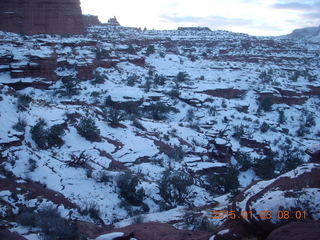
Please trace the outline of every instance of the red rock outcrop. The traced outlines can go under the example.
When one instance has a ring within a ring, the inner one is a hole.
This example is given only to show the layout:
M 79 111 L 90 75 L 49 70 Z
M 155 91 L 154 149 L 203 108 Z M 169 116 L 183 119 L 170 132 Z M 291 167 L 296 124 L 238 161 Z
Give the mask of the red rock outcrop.
M 94 25 L 101 25 L 101 23 L 98 17 L 94 15 L 83 15 L 83 22 L 85 27 L 93 26 Z
M 27 34 L 27 35 L 42 34 L 81 34 L 84 32 L 84 28 L 81 9 L 79 0 L 2 0 L 0 3 L 0 30 L 4 31 Z
M 211 233 L 200 231 L 195 231 L 179 230 L 168 224 L 164 223 L 152 222 L 148 222 L 150 223 L 145 223 L 141 224 L 131 225 L 127 227 L 112 230 L 103 234 L 115 232 L 122 232 L 126 235 L 120 238 L 115 239 L 130 239 L 130 236 L 140 240 L 173 240 L 171 239 L 180 240 L 208 240 Z
M 299 222 L 291 223 L 277 229 L 270 234 L 266 240 L 300 240 L 305 239 L 312 240 L 316 240 L 320 239 L 320 221 L 310 221 L 306 222 Z

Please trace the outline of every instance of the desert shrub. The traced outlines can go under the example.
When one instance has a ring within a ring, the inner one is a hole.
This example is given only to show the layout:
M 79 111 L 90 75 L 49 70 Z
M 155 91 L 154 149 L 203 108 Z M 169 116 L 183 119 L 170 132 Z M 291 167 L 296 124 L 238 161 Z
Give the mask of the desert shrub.
M 143 87 L 145 92 L 149 92 L 151 88 L 152 83 L 150 79 L 151 78 L 147 78 L 145 82 L 144 86 L 141 87 Z
M 91 157 L 88 155 L 83 151 L 79 154 L 81 155 L 71 154 L 70 159 L 67 163 L 68 166 L 77 168 L 80 167 L 86 167 L 89 161 L 92 161 Z
M 63 84 L 59 92 L 61 96 L 66 96 L 70 97 L 74 95 L 78 95 L 80 91 L 81 88 L 79 86 L 80 81 L 78 79 L 71 76 L 64 76 L 61 81 L 62 81 L 62 85 Z
M 96 222 L 100 222 L 101 221 L 100 216 L 100 210 L 97 205 L 98 204 L 92 203 L 88 204 L 86 204 L 84 208 L 80 210 L 80 213 L 83 215 L 87 215 Z
M 190 194 L 190 192 L 189 187 L 193 184 L 193 180 L 191 176 L 187 173 L 183 171 L 172 171 L 167 169 L 163 174 L 158 186 L 160 195 L 164 201 L 165 207 L 166 208 L 168 209 L 176 207 L 178 205 L 183 204 L 187 202 L 187 199 Z
M 145 192 L 143 188 L 138 188 L 138 185 L 139 181 L 138 177 L 133 175 L 129 172 L 127 173 L 119 176 L 117 180 L 117 185 L 118 187 L 120 192 L 120 196 L 126 200 L 129 204 L 136 206 L 140 206 L 144 205 L 143 200 L 145 197 Z
M 179 98 L 181 94 L 178 88 L 176 87 L 173 88 L 169 91 L 167 93 L 168 96 L 173 99 L 178 98 Z
M 188 110 L 186 116 L 186 120 L 190 122 L 193 121 L 194 117 L 195 117 L 194 112 L 195 111 L 191 108 L 189 109 Z
M 259 75 L 260 80 L 261 78 L 262 83 L 268 83 L 272 81 L 272 75 L 267 73 L 268 72 L 264 71 Z
M 105 50 L 107 49 L 96 48 L 94 51 L 94 52 L 96 55 L 96 59 L 99 60 L 103 59 L 110 58 L 109 51 Z
M 139 78 L 140 77 L 135 74 L 132 75 L 130 75 L 127 80 L 127 85 L 132 87 L 133 86 L 135 85 Z
M 246 134 L 245 127 L 244 125 L 236 125 L 234 128 L 234 132 L 232 136 L 237 139 L 238 139 L 238 140 Z
M 26 226 L 39 227 L 44 235 L 45 239 L 56 239 L 73 240 L 77 238 L 78 234 L 76 226 L 72 224 L 69 224 L 66 220 L 62 218 L 57 209 L 52 206 L 46 206 L 38 211 L 38 213 L 29 210 L 22 212 L 18 215 L 17 220 L 20 224 Z
M 281 124 L 283 124 L 287 121 L 286 120 L 285 114 L 283 110 L 281 110 L 278 112 L 279 114 L 278 122 Z
M 132 120 L 132 125 L 139 129 L 144 130 L 145 130 L 145 128 L 142 124 L 138 119 L 134 117 L 135 118 L 130 119 Z
M 269 97 L 263 97 L 259 99 L 259 108 L 266 112 L 272 111 L 272 107 L 273 103 L 272 99 Z
M 127 49 L 125 51 L 130 54 L 135 55 L 136 53 L 136 51 L 134 47 L 130 44 L 131 45 L 128 45 Z
M 257 159 L 258 158 L 255 159 L 253 164 L 253 168 L 257 176 L 264 180 L 265 179 L 270 179 L 276 176 L 276 174 L 275 172 L 277 168 L 277 162 L 275 159 L 275 154 L 271 152 L 271 153 L 266 155 L 265 157 Z
M 146 50 L 146 55 L 148 56 L 155 53 L 155 49 L 154 45 L 149 45 Z
M 223 194 L 228 193 L 234 190 L 238 189 L 239 185 L 238 179 L 239 171 L 234 167 L 230 165 L 223 174 L 212 174 L 207 176 L 206 179 L 209 184 L 209 188 L 208 186 L 209 191 L 216 193 Z
M 120 109 L 124 110 L 127 114 L 134 115 L 139 115 L 139 111 L 138 104 L 134 102 L 122 102 L 120 105 Z
M 297 81 L 300 76 L 301 75 L 299 71 L 295 71 L 289 78 L 291 81 L 296 82 L 297 82 Z
M 47 142 L 48 140 L 48 146 L 51 147 L 61 147 L 63 144 L 64 143 L 62 139 L 61 138 L 65 133 L 64 126 L 61 124 L 55 124 L 57 125 L 53 125 L 50 129 L 46 130 L 48 131 L 48 137 Z
M 237 162 L 240 166 L 242 171 L 245 171 L 249 169 L 250 167 L 251 169 L 252 162 L 251 164 L 252 160 L 251 157 L 249 153 L 241 152 L 237 152 L 237 154 L 235 154 L 235 158 Z
M 47 149 L 48 147 L 48 131 L 45 129 L 46 123 L 43 119 L 39 119 L 37 123 L 31 129 L 31 136 L 32 138 L 38 146 L 39 148 L 43 149 Z
M 85 117 L 81 119 L 79 123 L 76 127 L 78 133 L 87 140 L 91 141 L 95 141 L 99 139 L 100 137 L 100 131 L 96 125 L 94 120 L 92 118 L 88 117 Z
M 182 147 L 180 146 L 174 145 L 172 149 L 172 150 L 167 152 L 168 157 L 169 157 L 174 160 L 180 162 L 184 159 L 185 155 L 185 153 Z
M 283 173 L 290 171 L 296 168 L 304 162 L 302 157 L 302 153 L 298 148 L 294 147 L 292 147 L 291 143 L 287 143 L 280 146 L 281 152 L 281 161 L 280 172 Z
M 157 85 L 162 85 L 160 86 L 164 85 L 167 80 L 165 76 L 164 75 L 160 75 L 156 74 L 154 78 L 154 84 Z
M 29 158 L 28 163 L 29 164 L 28 169 L 31 173 L 32 172 L 38 167 L 36 160 L 35 160 L 31 158 Z
M 18 97 L 17 104 L 17 109 L 20 111 L 25 111 L 29 108 L 30 102 L 31 104 L 32 99 L 29 95 L 21 95 Z
M 262 133 L 266 133 L 270 128 L 269 124 L 268 124 L 265 122 L 264 121 L 260 128 L 260 130 Z
M 17 123 L 12 126 L 13 128 L 14 129 L 19 132 L 24 132 L 27 125 L 27 124 L 26 120 L 20 117 L 19 116 Z
M 198 57 L 192 54 L 189 54 L 188 57 L 190 60 L 190 61 L 195 62 L 198 58 Z
M 157 102 L 157 103 L 150 104 L 149 106 L 145 106 L 144 109 L 145 111 L 150 113 L 151 117 L 155 120 L 162 120 L 166 119 L 167 116 L 166 116 L 170 111 L 174 111 L 175 109 L 172 107 L 168 106 L 165 104 L 161 102 Z
M 111 181 L 111 176 L 105 171 L 103 171 L 99 173 L 98 178 L 98 182 L 102 183 L 106 183 Z
M 54 239 L 57 239 L 72 240 L 76 238 L 78 234 L 75 225 L 70 224 L 66 222 L 66 220 L 61 217 L 57 209 L 53 207 L 49 206 L 48 206 L 40 210 L 39 211 L 37 221 L 37 226 L 41 228 L 42 232 L 51 237 Z
M 103 75 L 98 72 L 95 72 L 94 77 L 94 81 L 93 79 L 92 84 L 102 84 L 106 82 L 104 81 L 108 78 L 107 77 Z
M 185 82 L 189 80 L 190 79 L 189 75 L 185 72 L 179 72 L 176 77 L 177 82 Z
M 310 132 L 309 128 L 304 125 L 306 124 L 300 124 L 300 125 L 297 131 L 296 130 L 296 135 L 299 137 L 304 137 L 306 135 L 310 133 Z
M 109 122 L 111 124 L 118 125 L 121 121 L 125 120 L 125 116 L 123 112 L 117 109 L 113 108 L 108 108 L 110 109 L 105 108 L 103 111 L 103 116 L 105 121 Z
M 315 118 L 313 114 L 312 113 L 308 113 L 306 116 L 305 125 L 305 127 L 310 128 L 316 125 Z

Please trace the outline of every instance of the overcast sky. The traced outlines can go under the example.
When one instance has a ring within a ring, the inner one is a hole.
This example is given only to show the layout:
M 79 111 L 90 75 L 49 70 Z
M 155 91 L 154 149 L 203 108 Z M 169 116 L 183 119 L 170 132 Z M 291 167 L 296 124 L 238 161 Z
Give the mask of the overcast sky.
M 80 0 L 83 13 L 97 15 L 101 22 L 105 22 L 111 17 L 116 16 L 121 25 L 125 26 L 138 27 L 152 29 L 175 29 L 180 26 L 204 26 L 209 27 L 213 30 L 219 29 L 246 33 L 254 35 L 281 35 L 290 33 L 293 29 L 320 25 L 320 0 L 216 0 L 112 0 Z

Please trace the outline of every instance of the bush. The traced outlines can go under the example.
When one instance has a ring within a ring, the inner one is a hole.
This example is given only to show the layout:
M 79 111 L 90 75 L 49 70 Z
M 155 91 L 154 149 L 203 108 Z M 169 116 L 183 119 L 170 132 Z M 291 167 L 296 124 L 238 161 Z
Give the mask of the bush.
M 69 224 L 66 220 L 62 218 L 57 209 L 52 206 L 47 206 L 44 208 L 40 209 L 38 213 L 33 212 L 28 210 L 19 214 L 17 218 L 17 222 L 18 222 L 22 225 L 26 226 L 39 227 L 44 234 L 45 239 L 54 239 L 73 240 L 77 238 L 78 234 L 76 226 L 72 224 Z
M 130 75 L 127 80 L 127 85 L 132 87 L 132 85 L 133 87 L 138 80 L 140 78 L 135 74 L 131 75 Z
M 185 157 L 185 153 L 182 148 L 183 147 L 174 145 L 171 151 L 168 151 L 167 155 L 172 159 L 174 159 L 176 161 L 181 162 L 184 158 Z
M 83 117 L 85 118 L 82 118 L 76 128 L 78 133 L 87 140 L 90 141 L 98 141 L 100 138 L 100 131 L 96 125 L 94 120 L 92 118 L 88 117 Z
M 222 174 L 214 174 L 208 175 L 206 179 L 209 184 L 209 190 L 215 193 L 223 194 L 228 193 L 234 190 L 238 189 L 239 185 L 238 179 L 239 171 L 235 168 L 232 166 L 228 166 L 227 170 Z
M 257 159 L 254 160 L 253 168 L 257 176 L 264 180 L 265 179 L 270 179 L 276 176 L 275 172 L 277 165 L 276 160 L 275 162 L 273 154 L 268 155 L 263 158 Z
M 266 133 L 270 128 L 270 126 L 265 122 L 264 121 L 260 128 L 260 130 L 262 133 Z
M 95 72 L 94 76 L 94 80 L 91 82 L 94 84 L 102 84 L 106 82 L 104 81 L 108 78 L 106 76 L 102 75 L 98 72 Z
M 136 53 L 136 51 L 132 45 L 130 45 L 132 44 L 128 45 L 127 49 L 125 51 L 130 54 L 135 55 Z
M 63 136 L 65 132 L 64 129 L 63 125 L 59 124 L 46 129 L 45 126 L 47 125 L 45 121 L 43 119 L 39 119 L 35 126 L 32 127 L 30 133 L 31 131 L 31 136 L 32 138 L 36 143 L 39 148 L 44 149 L 48 149 L 52 147 L 61 147 L 64 143 L 61 137 Z
M 138 104 L 134 102 L 123 102 L 120 104 L 120 108 L 126 112 L 128 114 L 135 115 L 139 115 L 139 111 Z
M 80 167 L 84 167 L 88 164 L 86 163 L 92 160 L 91 157 L 84 153 L 86 152 L 82 151 L 80 155 L 78 156 L 74 154 L 71 155 L 71 160 L 69 161 L 67 161 L 68 166 L 77 168 Z
M 154 45 L 149 45 L 146 51 L 146 55 L 148 56 L 155 53 L 155 49 Z
M 264 98 L 260 98 L 259 101 L 259 108 L 266 112 L 268 112 L 272 111 L 272 107 L 273 103 L 272 99 L 268 97 L 262 97 Z
M 185 82 L 189 80 L 189 75 L 185 72 L 179 72 L 176 77 L 177 82 Z
M 99 60 L 103 59 L 110 58 L 109 51 L 108 51 L 104 49 L 96 48 L 94 51 L 94 52 L 96 55 L 96 59 Z
M 195 111 L 191 108 L 189 109 L 188 110 L 186 116 L 186 120 L 190 122 L 193 121 L 194 117 L 195 117 L 194 112 Z
M 283 110 L 280 110 L 279 113 L 279 117 L 278 121 L 280 124 L 284 124 L 286 122 L 286 118 Z
M 166 119 L 166 114 L 170 112 L 170 111 L 174 111 L 174 108 L 168 106 L 161 102 L 158 102 L 154 104 L 150 104 L 149 106 L 145 106 L 144 109 L 145 111 L 150 113 L 152 118 L 155 120 L 162 120 Z
M 100 210 L 97 205 L 98 204 L 92 203 L 88 204 L 87 204 L 84 209 L 80 210 L 80 213 L 83 215 L 89 215 L 90 218 L 97 222 L 100 222 L 101 221 L 100 214 Z
M 31 158 L 29 158 L 28 162 L 29 166 L 28 170 L 31 172 L 33 172 L 38 166 L 36 160 L 35 160 Z
M 19 132 L 24 132 L 27 125 L 27 124 L 26 120 L 20 117 L 18 118 L 18 122 L 12 126 L 13 128 L 14 129 Z
M 157 85 L 162 85 L 160 86 L 164 85 L 167 80 L 165 76 L 164 75 L 160 75 L 156 74 L 154 80 L 154 84 Z
M 252 160 L 251 157 L 249 153 L 245 153 L 239 152 L 235 155 L 235 160 L 236 158 L 237 162 L 241 167 L 241 169 L 239 170 L 245 171 L 249 169 L 250 167 L 251 169 L 252 162 L 251 164 Z
M 272 81 L 272 76 L 265 71 L 263 71 L 259 76 L 260 80 L 261 78 L 262 83 L 268 83 Z
M 188 195 L 189 197 L 190 192 L 188 188 L 193 184 L 193 180 L 191 176 L 187 173 L 183 171 L 175 171 L 173 172 L 169 170 L 165 170 L 158 186 L 160 195 L 163 199 L 166 207 L 168 209 L 176 207 L 178 205 L 186 203 L 187 199 Z
M 63 84 L 60 91 L 59 91 L 62 96 L 66 96 L 70 97 L 74 95 L 78 95 L 81 88 L 79 86 L 79 80 L 71 76 L 66 76 L 62 78 L 62 82 Z
M 241 126 L 236 125 L 234 128 L 234 132 L 232 136 L 237 139 L 238 139 L 238 140 L 246 134 L 245 127 L 244 125 L 239 125 Z
M 122 175 L 117 179 L 117 185 L 120 191 L 120 196 L 125 199 L 128 203 L 133 205 L 136 206 L 140 206 L 144 205 L 143 200 L 145 197 L 145 192 L 143 188 L 138 188 L 138 185 L 139 181 L 138 177 L 131 174 L 131 173 L 127 173 Z
M 31 104 L 32 99 L 29 95 L 20 95 L 18 98 L 17 105 L 17 109 L 20 111 L 25 111 L 29 108 L 30 102 Z
M 106 109 L 106 107 L 103 111 L 104 120 L 110 123 L 111 124 L 117 125 L 122 121 L 126 118 L 125 117 L 124 113 L 117 109 L 113 108 Z

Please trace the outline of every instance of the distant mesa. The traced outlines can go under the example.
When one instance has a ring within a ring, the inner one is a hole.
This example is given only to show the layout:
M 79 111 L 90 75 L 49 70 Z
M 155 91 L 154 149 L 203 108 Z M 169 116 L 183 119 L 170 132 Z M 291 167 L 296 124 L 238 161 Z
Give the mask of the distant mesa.
M 92 15 L 83 15 L 83 22 L 85 27 L 87 27 L 97 25 L 102 25 L 102 24 L 99 19 L 98 16 Z
M 120 26 L 120 25 L 117 19 L 115 18 L 117 17 L 113 17 L 112 19 L 111 17 L 105 25 L 112 26 Z
M 84 33 L 84 27 L 81 8 L 79 0 L 0 0 L 0 30 L 5 31 L 30 35 L 39 34 L 80 34 Z
M 206 27 L 178 27 L 178 31 L 212 31 L 210 28 Z
M 287 36 L 291 38 L 307 40 L 316 41 L 320 41 L 320 26 L 318 27 L 311 27 L 298 29 L 294 30 L 291 34 L 287 35 Z

